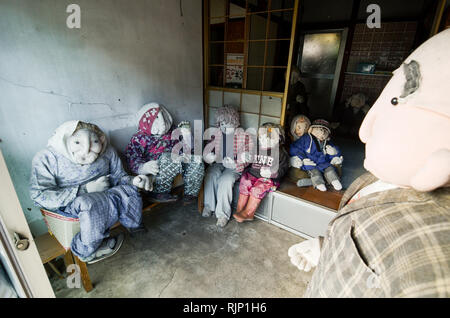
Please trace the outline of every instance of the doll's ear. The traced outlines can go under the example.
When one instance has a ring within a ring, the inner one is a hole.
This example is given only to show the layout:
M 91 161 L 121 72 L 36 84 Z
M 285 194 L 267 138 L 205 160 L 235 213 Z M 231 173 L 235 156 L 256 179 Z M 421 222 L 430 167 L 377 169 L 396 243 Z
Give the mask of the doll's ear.
M 431 191 L 441 187 L 450 186 L 450 149 L 441 149 L 434 152 L 430 156 L 426 161 L 424 165 L 411 179 L 410 185 L 415 189 L 422 192 Z

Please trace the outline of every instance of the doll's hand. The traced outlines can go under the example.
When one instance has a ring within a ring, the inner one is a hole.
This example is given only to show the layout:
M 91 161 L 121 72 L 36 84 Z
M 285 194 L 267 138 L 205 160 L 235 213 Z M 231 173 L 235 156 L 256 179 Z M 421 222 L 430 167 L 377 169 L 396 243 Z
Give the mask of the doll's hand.
M 296 168 L 301 168 L 301 167 L 303 164 L 302 160 L 298 157 L 296 156 L 292 156 L 290 159 L 290 166 Z
M 159 170 L 159 166 L 158 161 L 154 160 L 144 163 L 142 166 L 139 170 L 138 173 L 141 175 L 146 175 L 150 174 L 154 175 L 158 174 Z
M 135 177 L 134 177 L 132 181 L 132 184 L 137 187 L 141 189 L 143 189 L 147 191 L 152 191 L 153 189 L 153 185 L 148 176 L 144 175 L 139 175 Z
M 303 158 L 303 165 L 308 166 L 316 166 L 316 163 L 310 159 L 309 158 L 305 158 L 304 160 Z
M 261 167 L 260 171 L 260 175 L 264 178 L 271 178 L 272 173 L 269 167 Z
M 326 153 L 329 155 L 334 156 L 332 155 L 337 155 L 337 151 L 335 147 L 329 145 L 328 144 L 325 148 Z
M 234 160 L 233 159 L 229 157 L 226 157 L 224 158 L 222 163 L 224 167 L 229 169 L 234 170 L 236 168 L 236 164 Z
M 216 155 L 213 153 L 212 152 L 208 153 L 205 157 L 204 155 L 204 161 L 209 164 L 213 163 L 216 159 Z
M 308 272 L 314 267 L 318 265 L 321 250 L 320 243 L 318 238 L 313 238 L 292 246 L 289 248 L 288 253 L 292 264 L 296 266 L 299 270 L 303 271 Z
M 88 193 L 97 192 L 102 192 L 106 190 L 110 187 L 109 175 L 107 176 L 103 176 L 97 179 L 86 184 L 86 190 Z
M 301 104 L 302 103 L 304 102 L 304 97 L 301 95 L 297 95 L 296 97 L 296 101 Z
M 336 157 L 332 158 L 331 162 L 329 162 L 333 165 L 338 165 L 342 164 L 343 160 L 343 158 L 341 155 L 340 157 Z

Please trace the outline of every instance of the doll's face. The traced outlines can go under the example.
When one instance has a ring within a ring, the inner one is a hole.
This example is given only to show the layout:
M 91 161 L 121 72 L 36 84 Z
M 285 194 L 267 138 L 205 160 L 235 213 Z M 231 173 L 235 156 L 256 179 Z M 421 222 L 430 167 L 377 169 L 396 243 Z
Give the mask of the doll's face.
M 230 123 L 223 121 L 221 121 L 219 126 L 220 130 L 224 133 L 233 133 L 236 126 Z
M 278 129 L 269 128 L 261 127 L 260 129 L 259 127 L 258 139 L 261 149 L 268 149 L 276 147 L 278 145 L 280 137 L 279 136 Z
M 162 112 L 160 111 L 157 116 L 152 125 L 151 130 L 151 134 L 156 135 L 162 135 L 166 133 L 170 127 L 166 127 L 166 123 L 163 116 Z
M 327 139 L 329 136 L 329 132 L 325 128 L 319 127 L 315 127 L 311 128 L 311 134 L 317 138 L 318 140 L 323 141 L 327 140 Z
M 298 120 L 296 123 L 295 130 L 295 134 L 299 137 L 300 137 L 306 133 L 307 127 L 308 126 L 306 122 Z
M 80 129 L 73 134 L 67 141 L 67 147 L 70 152 L 73 156 L 75 163 L 84 165 L 87 164 L 92 164 L 98 157 L 101 151 L 103 146 L 103 142 L 99 136 L 95 133 L 90 130 L 86 129 Z

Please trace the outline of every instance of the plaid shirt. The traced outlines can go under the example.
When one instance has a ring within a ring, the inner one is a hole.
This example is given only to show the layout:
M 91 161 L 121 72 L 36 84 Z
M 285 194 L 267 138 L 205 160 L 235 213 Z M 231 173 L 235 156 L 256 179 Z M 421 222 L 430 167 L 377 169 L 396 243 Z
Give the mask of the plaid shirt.
M 442 188 L 431 192 L 423 193 L 407 188 L 399 188 L 370 194 L 348 204 L 346 203 L 361 189 L 377 180 L 372 174 L 368 173 L 355 180 L 343 196 L 338 214 L 330 223 L 326 236 L 322 242 L 321 258 L 306 292 L 305 297 L 450 297 L 450 188 Z
M 234 159 L 236 163 L 236 172 L 241 173 L 249 163 L 243 162 L 239 156 L 244 152 L 250 152 L 255 143 L 252 137 L 241 128 L 237 128 L 234 135 L 233 140 L 233 151 Z M 222 133 L 219 133 L 209 144 L 213 143 L 215 149 L 219 151 L 219 153 L 216 153 L 218 160 L 222 155 L 223 144 L 222 146 Z

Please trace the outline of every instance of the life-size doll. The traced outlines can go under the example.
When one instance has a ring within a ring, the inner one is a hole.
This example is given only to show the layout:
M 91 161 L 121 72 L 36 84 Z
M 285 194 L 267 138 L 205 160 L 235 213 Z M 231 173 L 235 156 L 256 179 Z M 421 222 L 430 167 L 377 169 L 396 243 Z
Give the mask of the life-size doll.
M 108 239 L 109 235 L 109 228 L 118 221 L 132 232 L 142 229 L 142 200 L 136 187 L 151 191 L 151 184 L 148 178 L 144 175 L 133 177 L 127 175 L 116 152 L 108 143 L 105 135 L 96 125 L 77 121 L 69 121 L 57 128 L 53 136 L 49 139 L 47 148 L 37 153 L 33 159 L 30 182 L 30 192 L 31 198 L 38 206 L 65 215 L 79 218 L 80 224 L 80 232 L 75 235 L 71 243 L 71 251 L 83 261 L 93 263 L 112 255 L 120 248 L 123 240 L 123 235 Z
M 305 134 L 296 141 L 290 147 L 290 155 L 298 158 L 299 160 L 295 159 L 291 159 L 291 165 L 296 168 L 300 168 L 308 173 L 315 188 L 321 191 L 327 191 L 324 178 L 331 184 L 335 190 L 341 190 L 342 186 L 337 173 L 333 165 L 341 164 L 343 160 L 339 148 L 334 145 L 330 140 L 330 131 L 328 122 L 319 118 L 313 122 L 308 131 L 308 134 Z
M 304 241 L 291 247 L 288 252 L 292 262 L 301 270 L 308 271 L 316 267 L 306 292 L 307 297 L 405 297 L 409 298 L 424 297 L 450 297 L 450 143 L 450 101 L 448 97 L 448 84 L 450 80 L 450 30 L 445 30 L 432 37 L 416 49 L 393 74 L 394 74 L 366 116 L 359 131 L 359 137 L 365 145 L 364 167 L 369 171 L 354 181 L 343 195 L 337 216 L 330 222 L 325 236 Z
M 337 119 L 340 125 L 336 129 L 336 133 L 344 135 L 348 134 L 356 136 L 358 135 L 358 131 L 370 107 L 366 102 L 367 98 L 363 93 L 358 93 L 351 96 L 346 100 L 345 105 L 336 108 Z
M 299 187 L 305 187 L 312 186 L 312 182 L 310 176 L 306 171 L 301 169 L 301 167 L 303 164 L 301 159 L 297 156 L 291 156 L 290 159 L 288 175 L 289 179 L 293 182 Z M 306 133 L 307 133 L 311 124 L 310 120 L 306 116 L 302 115 L 297 115 L 292 119 L 290 127 L 290 133 L 291 141 L 294 142 L 296 141 Z
M 204 174 L 204 165 L 200 156 L 189 156 L 187 162 L 172 158 L 172 149 L 180 140 L 172 140 L 172 117 L 165 107 L 157 103 L 151 103 L 143 106 L 138 113 L 138 132 L 131 139 L 126 149 L 125 153 L 128 165 L 131 171 L 136 174 L 149 175 L 155 176 L 155 183 L 153 193 L 150 194 L 150 200 L 156 202 L 169 202 L 176 201 L 178 196 L 170 194 L 174 178 L 182 172 L 184 183 L 184 202 L 190 202 L 195 201 L 201 186 Z
M 241 177 L 239 188 L 239 196 L 236 213 L 232 215 L 238 222 L 251 221 L 254 219 L 254 215 L 261 201 L 268 192 L 274 191 L 279 187 L 281 179 L 287 171 L 289 163 L 289 157 L 283 146 L 284 140 L 284 131 L 280 124 L 265 123 L 259 128 L 258 135 L 258 143 L 257 152 L 252 155 L 251 160 L 251 164 L 245 171 Z
M 216 226 L 221 227 L 225 227 L 231 216 L 231 206 L 233 195 L 233 188 L 234 184 L 240 177 L 244 169 L 248 164 L 244 157 L 246 152 L 248 153 L 253 145 L 251 137 L 244 132 L 242 128 L 238 128 L 240 124 L 238 111 L 232 105 L 226 105 L 217 109 L 215 121 L 216 125 L 214 139 L 205 146 L 204 154 L 205 162 L 209 163 L 210 165 L 206 172 L 204 183 L 204 208 L 202 214 L 203 217 L 210 217 L 214 212 L 217 219 Z

